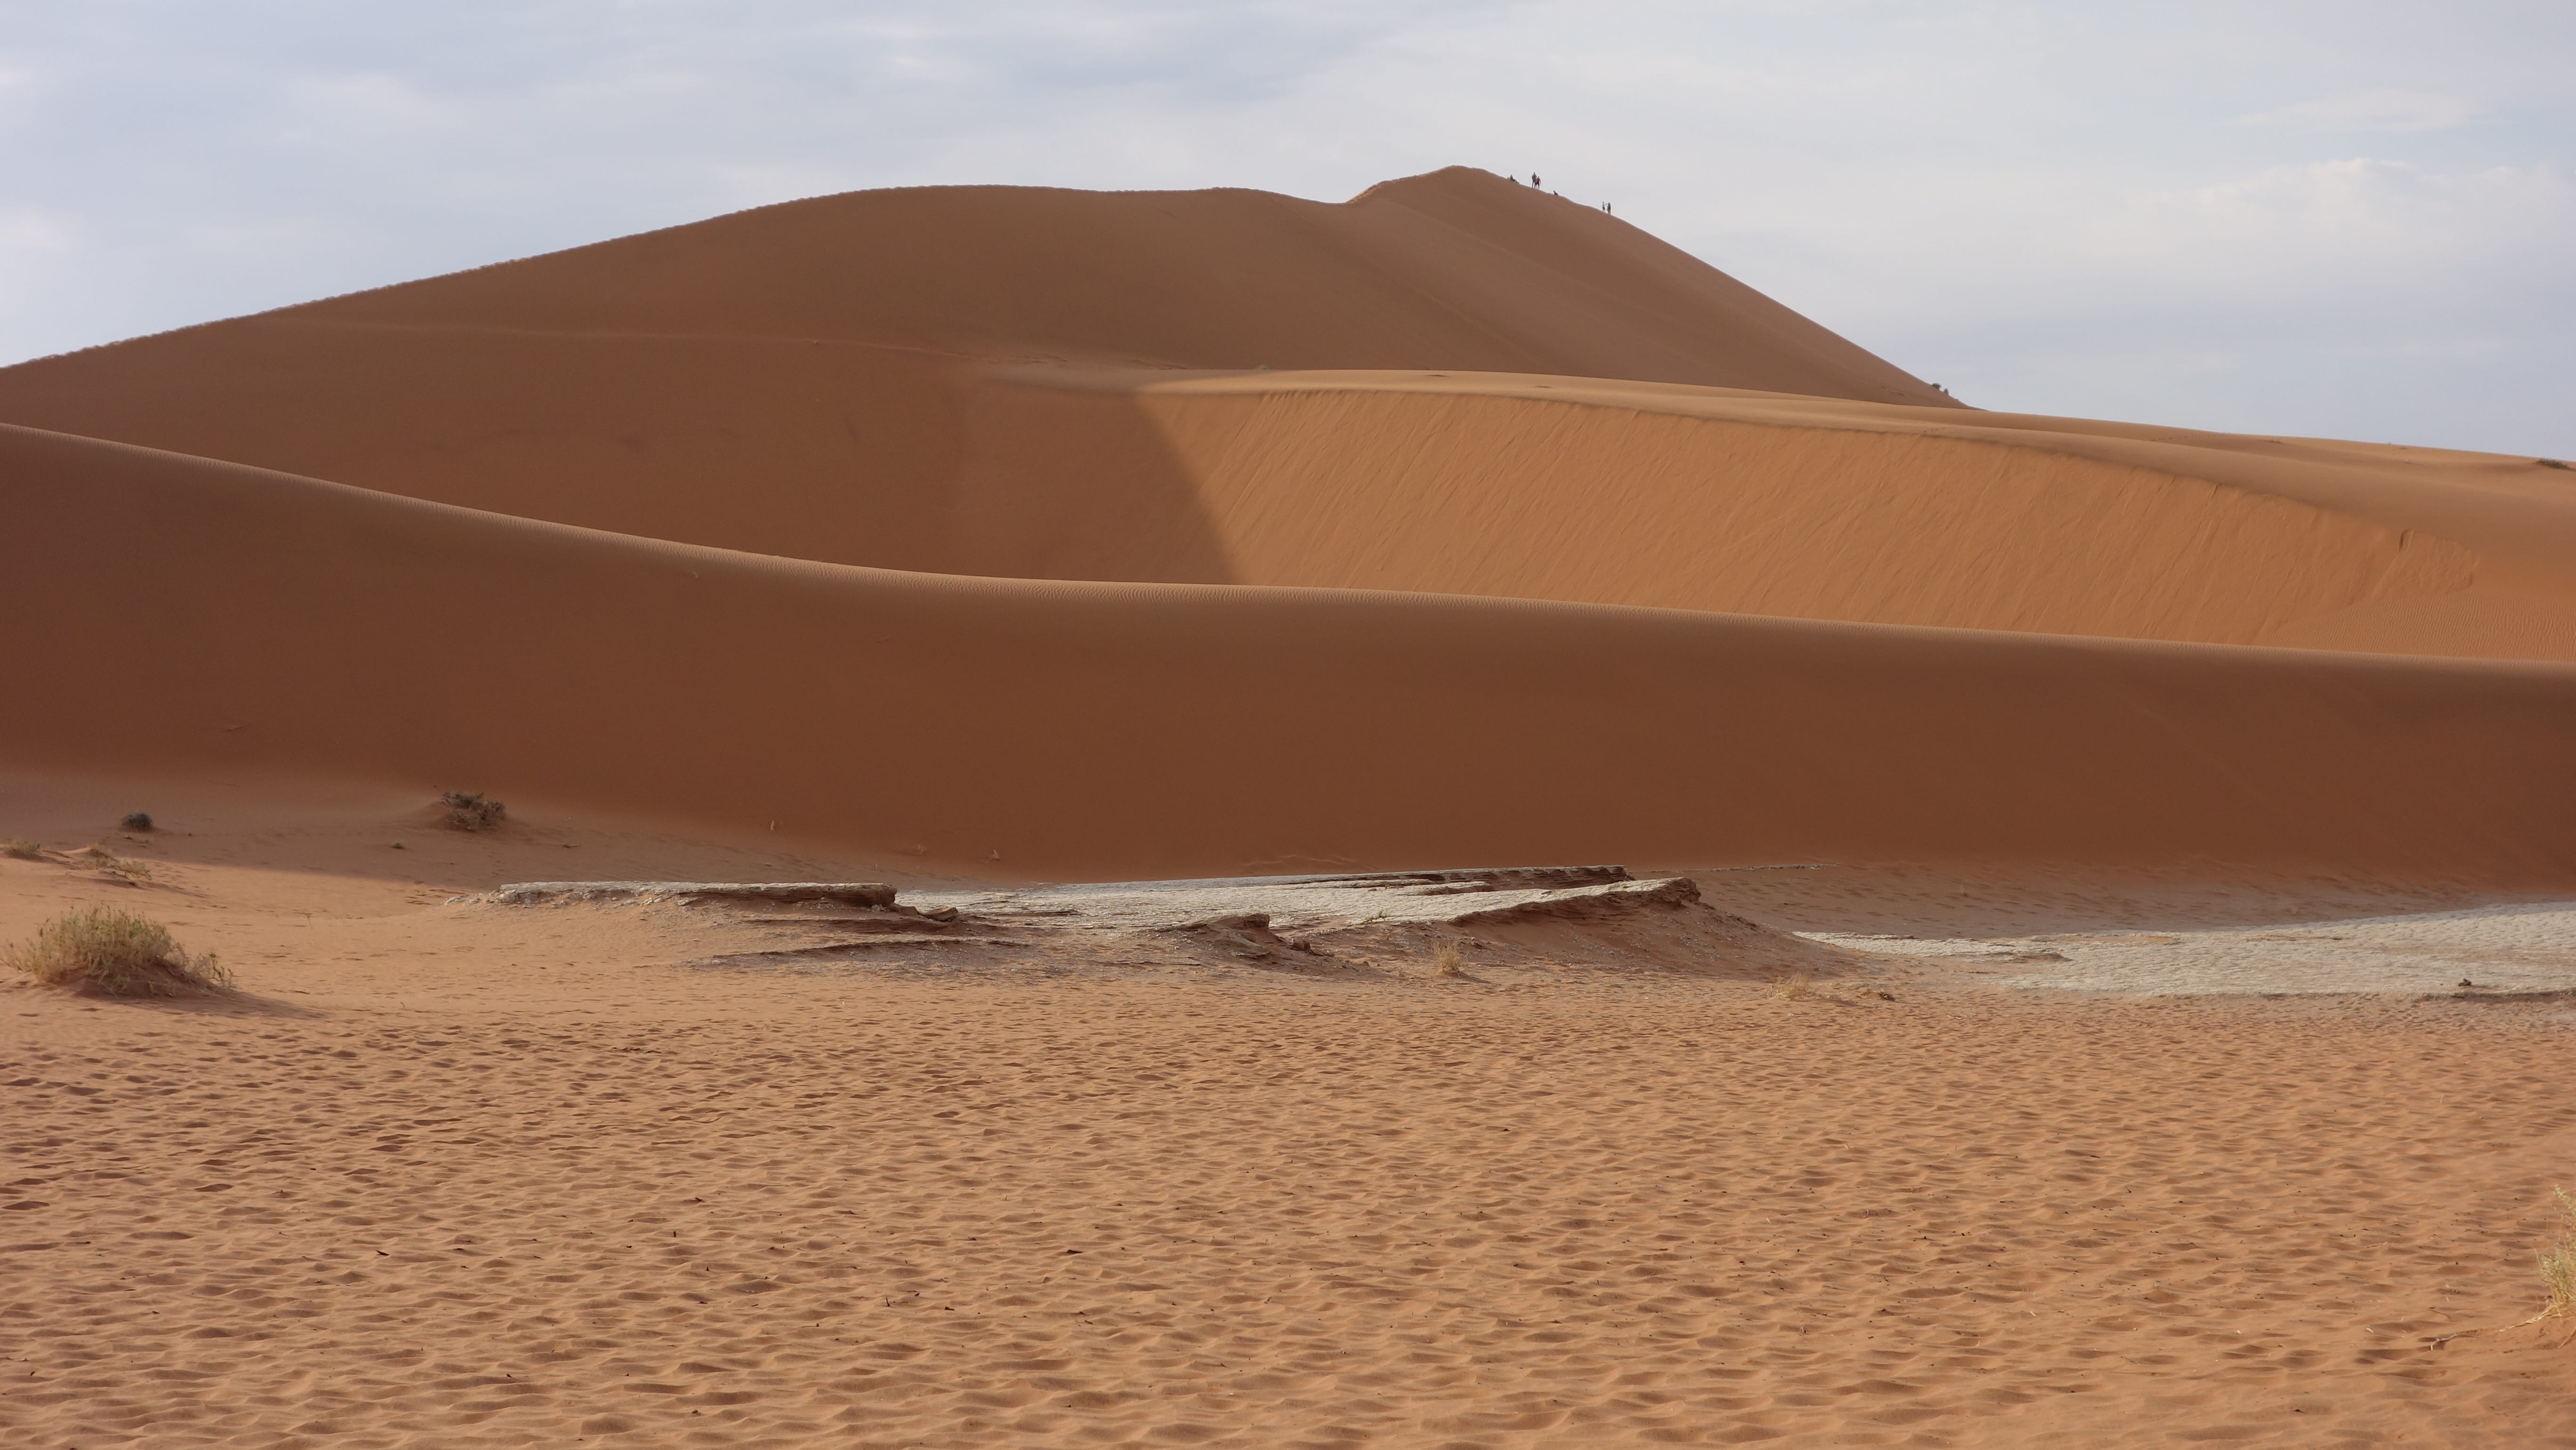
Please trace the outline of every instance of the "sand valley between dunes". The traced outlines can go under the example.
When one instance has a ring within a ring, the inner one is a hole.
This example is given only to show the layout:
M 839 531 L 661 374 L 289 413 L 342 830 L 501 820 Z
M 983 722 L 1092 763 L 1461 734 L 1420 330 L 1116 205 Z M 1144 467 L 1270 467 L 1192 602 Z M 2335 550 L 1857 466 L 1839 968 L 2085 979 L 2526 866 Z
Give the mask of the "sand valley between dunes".
M 2576 1313 L 2545 1319 L 2544 1253 L 2576 1255 L 2576 897 L 2576 473 L 2564 461 L 1977 409 L 1620 219 L 1478 170 L 1451 167 L 1328 204 L 1267 195 L 936 186 L 818 198 L 1 368 L 0 944 L 169 937 L 233 985 L 164 1001 L 111 1000 L 0 972 L 0 1443 L 38 1447 L 1256 1446 L 1468 1450 L 1579 1445 L 2576 1447 Z

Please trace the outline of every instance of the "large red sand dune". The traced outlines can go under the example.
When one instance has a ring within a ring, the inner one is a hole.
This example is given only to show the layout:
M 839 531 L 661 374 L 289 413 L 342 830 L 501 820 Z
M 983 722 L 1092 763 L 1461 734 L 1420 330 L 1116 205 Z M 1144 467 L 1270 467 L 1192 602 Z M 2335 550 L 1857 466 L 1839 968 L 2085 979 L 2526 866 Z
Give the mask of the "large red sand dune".
M 287 768 L 510 792 L 782 831 L 1010 874 L 1115 875 L 1476 860 L 1999 860 L 2363 870 L 2532 886 L 2576 873 L 2576 766 L 2563 746 L 2576 680 L 2576 475 L 2532 460 L 1977 413 L 1619 220 L 1482 173 L 1451 169 L 1328 206 L 1245 192 L 1108 195 L 966 187 L 829 197 L 0 370 L 0 553 L 19 594 L 0 652 L 28 702 L 0 723 L 10 760 L 136 769 Z
M 986 417 L 984 368 L 1028 362 L 1179 369 L 1448 368 L 1661 380 L 1955 408 L 1928 385 L 1620 220 L 1481 172 L 1456 169 L 1380 186 L 1347 205 L 1324 205 L 1248 191 L 1119 194 L 976 187 L 867 192 L 779 206 L 560 253 L 0 369 L 0 421 L 134 442 L 484 508 L 661 537 L 888 567 L 945 568 L 945 493 L 977 449 L 1014 443 L 1015 420 Z

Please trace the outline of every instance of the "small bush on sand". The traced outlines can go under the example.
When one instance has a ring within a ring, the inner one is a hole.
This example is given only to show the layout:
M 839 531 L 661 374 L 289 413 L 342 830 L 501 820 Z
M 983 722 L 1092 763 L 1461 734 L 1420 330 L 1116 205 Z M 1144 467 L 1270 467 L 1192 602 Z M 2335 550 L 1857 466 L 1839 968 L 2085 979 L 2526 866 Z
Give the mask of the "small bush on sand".
M 2576 1200 L 2563 1189 L 2554 1190 L 2562 1216 L 2558 1240 L 2541 1254 L 2539 1264 L 2547 1301 L 2535 1320 L 2576 1317 Z
M 468 831 L 479 831 L 493 828 L 502 820 L 506 812 L 504 803 L 473 792 L 449 790 L 440 797 L 449 825 Z
M 122 817 L 120 826 L 127 831 L 148 832 L 154 829 L 153 819 L 148 813 L 134 812 Z
M 1774 996 L 1786 1000 L 1804 1000 L 1815 996 L 1812 977 L 1805 973 L 1796 973 L 1776 980 L 1773 984 Z
M 7 950 L 7 962 L 41 983 L 108 997 L 149 998 L 202 994 L 231 986 L 231 976 L 210 954 L 192 958 L 178 948 L 164 926 L 114 907 L 93 907 L 69 913 L 39 927 L 33 942 Z
M 25 838 L 11 838 L 0 842 L 0 854 L 14 859 L 35 860 L 42 858 L 43 849 L 39 843 Z
M 1450 939 L 1444 939 L 1434 944 L 1431 958 L 1434 977 L 1442 978 L 1461 978 L 1466 976 L 1465 960 L 1460 943 Z

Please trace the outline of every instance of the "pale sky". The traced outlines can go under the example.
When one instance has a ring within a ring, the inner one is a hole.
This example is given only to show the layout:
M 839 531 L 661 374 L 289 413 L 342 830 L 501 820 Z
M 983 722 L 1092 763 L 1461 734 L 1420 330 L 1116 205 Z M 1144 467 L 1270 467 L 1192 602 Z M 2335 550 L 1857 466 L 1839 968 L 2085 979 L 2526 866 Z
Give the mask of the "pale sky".
M 2576 4 L 2554 3 L 1893 3 L 1588 0 L 1584 3 L 823 3 L 819 0 L 448 0 L 431 6 L 267 0 L 0 0 L 0 363 L 797 198 L 893 184 L 1008 183 L 1115 189 L 1245 186 L 1340 201 L 1378 180 L 1458 163 L 1526 176 L 1641 225 L 1978 406 L 2223 429 L 2576 456 Z

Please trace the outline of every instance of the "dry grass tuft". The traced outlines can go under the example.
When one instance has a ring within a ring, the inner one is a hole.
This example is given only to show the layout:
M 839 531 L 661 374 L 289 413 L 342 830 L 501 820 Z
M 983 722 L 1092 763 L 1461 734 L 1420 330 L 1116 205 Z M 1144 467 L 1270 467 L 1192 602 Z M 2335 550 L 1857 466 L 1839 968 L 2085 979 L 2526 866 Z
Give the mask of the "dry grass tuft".
M 42 859 L 44 853 L 41 845 L 35 841 L 23 838 L 10 838 L 0 842 L 0 854 L 14 859 L 31 860 Z
M 1775 980 L 1773 984 L 1773 995 L 1784 1000 L 1805 1000 L 1816 996 L 1812 978 L 1809 974 L 1800 972 Z
M 507 813 L 504 803 L 473 792 L 450 790 L 443 793 L 440 803 L 445 807 L 447 820 L 450 825 L 466 831 L 480 831 L 496 827 Z
M 76 866 L 97 870 L 109 876 L 134 884 L 153 881 L 154 873 L 150 864 L 136 859 L 117 856 L 103 847 L 92 845 L 69 853 L 69 860 Z
M 1439 978 L 1462 978 L 1467 975 L 1464 954 L 1460 943 L 1453 939 L 1444 939 L 1435 943 L 1432 952 L 1432 976 Z
M 232 978 L 212 955 L 192 957 L 179 949 L 164 926 L 114 907 L 92 907 L 69 913 L 39 927 L 33 942 L 7 951 L 6 962 L 41 983 L 100 996 L 128 998 L 157 998 L 204 994 L 230 987 Z
M 2576 1201 L 2562 1188 L 2553 1191 L 2563 1216 L 2557 1242 L 2540 1254 L 2539 1265 L 2546 1295 L 2545 1305 L 2534 1321 L 2576 1316 Z

